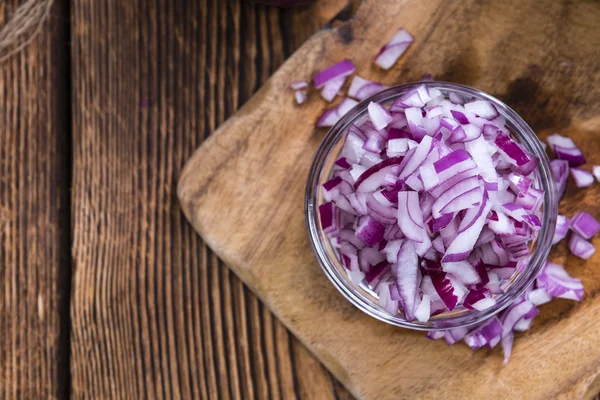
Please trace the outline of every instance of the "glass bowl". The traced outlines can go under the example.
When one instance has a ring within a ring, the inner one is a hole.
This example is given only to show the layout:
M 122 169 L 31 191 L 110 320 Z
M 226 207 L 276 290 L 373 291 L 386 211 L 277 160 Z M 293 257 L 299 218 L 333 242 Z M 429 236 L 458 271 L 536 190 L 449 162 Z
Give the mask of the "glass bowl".
M 519 297 L 535 279 L 546 261 L 550 250 L 556 222 L 558 202 L 555 192 L 555 183 L 549 161 L 544 148 L 533 131 L 517 113 L 501 101 L 490 95 L 473 88 L 452 83 L 434 81 L 413 83 L 392 87 L 361 102 L 343 117 L 330 129 L 320 146 L 312 163 L 307 182 L 305 198 L 305 215 L 310 241 L 319 262 L 325 274 L 342 295 L 360 310 L 377 319 L 396 326 L 422 331 L 439 330 L 470 326 L 484 321 L 503 310 Z M 377 296 L 365 281 L 357 285 L 350 282 L 345 268 L 339 260 L 336 251 L 322 229 L 318 212 L 318 206 L 324 203 L 322 185 L 331 177 L 334 162 L 338 157 L 345 139 L 346 132 L 352 124 L 364 121 L 368 116 L 367 106 L 372 101 L 385 105 L 389 104 L 417 86 L 423 84 L 439 90 L 446 96 L 453 92 L 470 100 L 487 100 L 493 103 L 498 111 L 506 120 L 506 125 L 513 137 L 541 160 L 536 170 L 538 188 L 544 190 L 542 227 L 537 236 L 530 244 L 531 253 L 502 288 L 504 292 L 495 296 L 496 305 L 481 311 L 459 308 L 431 317 L 428 322 L 408 321 L 399 314 L 391 314 L 378 304 Z

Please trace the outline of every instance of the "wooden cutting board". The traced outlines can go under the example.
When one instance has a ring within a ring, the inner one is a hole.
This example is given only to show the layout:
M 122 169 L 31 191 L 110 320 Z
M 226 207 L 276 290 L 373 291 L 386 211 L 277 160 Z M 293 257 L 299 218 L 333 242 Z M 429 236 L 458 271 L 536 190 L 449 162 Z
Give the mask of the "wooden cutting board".
M 501 349 L 472 351 L 462 344 L 449 347 L 442 341 L 427 341 L 422 333 L 395 328 L 373 319 L 352 307 L 333 287 L 319 268 L 307 237 L 303 208 L 305 180 L 314 154 L 326 131 L 314 128 L 314 121 L 327 105 L 313 90 L 306 105 L 296 106 L 288 83 L 300 79 L 310 80 L 314 72 L 346 57 L 355 61 L 358 75 L 391 84 L 413 81 L 428 73 L 438 79 L 470 85 L 499 97 L 518 111 L 542 138 L 556 131 L 570 135 L 589 157 L 587 168 L 600 163 L 600 5 L 599 1 L 535 0 L 483 1 L 433 0 L 373 1 L 363 1 L 353 19 L 317 33 L 295 53 L 236 115 L 226 122 L 196 152 L 183 171 L 178 191 L 185 214 L 209 245 L 353 394 L 362 399 L 435 398 L 543 398 L 591 396 L 599 392 L 600 346 L 600 253 L 585 262 L 569 255 L 564 242 L 552 253 L 552 259 L 565 265 L 570 273 L 583 279 L 587 295 L 581 304 L 561 299 L 543 307 L 531 331 L 517 336 L 509 366 L 503 366 Z M 375 53 L 402 26 L 415 36 L 415 43 L 391 71 L 381 71 L 371 63 Z M 581 208 L 600 217 L 600 185 L 578 190 L 571 181 L 561 212 L 569 216 Z

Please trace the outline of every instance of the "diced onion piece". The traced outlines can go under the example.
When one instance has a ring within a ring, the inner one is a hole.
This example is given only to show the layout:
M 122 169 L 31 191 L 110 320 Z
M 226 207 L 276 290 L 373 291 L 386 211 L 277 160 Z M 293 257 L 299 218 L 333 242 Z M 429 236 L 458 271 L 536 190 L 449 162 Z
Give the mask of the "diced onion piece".
M 571 168 L 570 172 L 574 179 L 577 187 L 587 187 L 591 186 L 594 182 L 594 176 L 590 172 L 576 168 Z
M 415 242 L 421 243 L 423 247 L 419 246 L 422 251 L 419 255 L 421 256 L 431 248 L 431 242 L 424 225 L 422 211 L 419 206 L 419 198 L 417 192 L 412 192 L 402 191 L 398 193 L 398 225 L 405 236 L 409 239 Z
M 569 240 L 569 249 L 571 250 L 572 254 L 578 257 L 586 260 L 590 258 L 596 251 L 593 245 L 577 234 L 573 232 Z
M 514 334 L 511 332 L 502 338 L 501 342 L 504 356 L 503 360 L 503 364 L 507 364 L 511 355 L 514 339 Z
M 304 81 L 295 81 L 290 84 L 290 86 L 292 89 L 297 91 L 298 90 L 307 89 L 308 87 L 308 82 Z
M 338 106 L 338 107 L 326 110 L 324 112 L 319 118 L 316 124 L 317 127 L 329 127 L 334 125 L 347 113 L 356 105 L 359 103 L 353 99 L 345 98 Z
M 521 167 L 525 166 L 533 160 L 535 156 L 532 155 L 526 151 L 516 142 L 509 136 L 501 132 L 496 136 L 495 143 L 500 153 L 504 155 L 509 163 Z
M 426 336 L 428 338 L 426 339 L 435 340 L 440 339 L 445 337 L 445 331 L 429 331 Z
M 405 318 L 410 321 L 415 319 L 415 309 L 418 284 L 418 277 L 419 273 L 418 264 L 418 259 L 414 245 L 411 240 L 405 240 L 402 245 L 398 254 L 398 261 L 392 266 L 392 270 L 396 278 L 396 282 Z
M 421 301 L 419 305 L 416 309 L 414 314 L 416 319 L 421 322 L 426 322 L 429 320 L 430 316 L 430 306 L 431 304 L 430 299 L 428 295 L 424 294 Z
M 594 165 L 593 168 L 593 174 L 600 183 L 600 166 L 596 165 Z
M 385 227 L 380 223 L 374 219 L 370 216 L 364 216 L 356 229 L 356 236 L 367 246 L 372 247 L 378 244 L 383 240 L 383 235 L 385 231 Z
M 600 231 L 600 223 L 593 216 L 586 212 L 579 212 L 572 218 L 569 224 L 570 229 L 574 232 L 586 239 L 590 239 L 596 234 Z
M 336 96 L 341 89 L 345 82 L 346 78 L 345 76 L 339 76 L 333 79 L 332 79 L 326 83 L 323 87 L 321 91 L 321 95 L 326 101 L 331 102 Z
M 564 160 L 551 160 L 551 166 L 556 183 L 556 192 L 560 200 L 562 198 L 566 189 L 570 169 L 568 161 Z
M 303 104 L 307 99 L 307 91 L 305 90 L 299 90 L 295 91 L 295 99 L 297 104 Z
M 391 115 L 386 108 L 375 102 L 370 102 L 368 106 L 368 111 L 370 119 L 374 126 L 377 130 L 381 130 L 385 128 L 393 119 Z
M 558 134 L 554 134 L 547 137 L 546 141 L 557 158 L 568 162 L 571 167 L 576 167 L 585 164 L 586 160 L 582 153 L 571 139 Z
M 388 86 L 362 78 L 358 76 L 355 76 L 352 81 L 348 90 L 348 96 L 362 101 L 388 88 Z
M 474 207 L 468 210 L 460 226 L 456 236 L 452 242 L 448 247 L 446 253 L 442 259 L 442 264 L 447 263 L 462 261 L 466 260 L 473 248 L 485 223 L 486 217 L 491 208 L 491 204 L 487 201 L 487 197 L 484 196 L 482 203 L 479 207 Z
M 500 342 L 503 330 L 502 324 L 497 317 L 492 317 L 477 328 L 465 336 L 465 343 L 472 349 L 477 349 L 486 345 L 489 348 L 493 348 L 496 344 Z
M 546 264 L 536 279 L 536 286 L 542 289 L 552 297 L 570 299 L 579 301 L 583 298 L 584 290 L 581 280 L 577 278 L 570 277 L 562 265 L 551 263 L 546 263 Z
M 466 110 L 480 117 L 488 120 L 492 120 L 499 116 L 498 112 L 492 103 L 486 100 L 479 100 L 464 104 Z
M 552 296 L 546 292 L 546 290 L 542 288 L 538 288 L 538 289 L 533 290 L 528 294 L 528 298 L 531 303 L 537 306 L 544 304 L 552 300 Z
M 552 242 L 552 246 L 556 244 L 566 237 L 568 232 L 570 223 L 569 219 L 562 215 L 558 215 L 556 225 L 555 231 Z
M 404 29 L 400 29 L 386 45 L 382 47 L 374 62 L 383 69 L 390 69 L 407 49 L 414 40 L 412 36 Z
M 538 311 L 534 304 L 530 303 L 530 302 L 526 300 L 519 303 L 518 301 L 514 303 L 503 314 L 502 320 L 503 330 L 502 336 L 505 336 L 511 332 L 516 323 L 523 319 L 530 319 L 534 317 L 538 314 Z
M 317 89 L 321 89 L 326 85 L 333 80 L 346 77 L 354 73 L 355 69 L 354 64 L 350 60 L 346 59 L 328 67 L 314 75 L 314 84 Z M 343 86 L 343 80 L 342 83 Z

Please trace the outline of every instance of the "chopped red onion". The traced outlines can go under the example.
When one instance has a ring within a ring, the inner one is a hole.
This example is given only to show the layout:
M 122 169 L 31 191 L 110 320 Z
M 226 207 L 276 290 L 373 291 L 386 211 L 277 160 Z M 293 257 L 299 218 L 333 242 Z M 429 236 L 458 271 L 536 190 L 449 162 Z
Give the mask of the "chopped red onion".
M 469 331 L 469 329 L 464 327 L 459 327 L 461 328 L 455 328 L 444 331 L 444 338 L 448 344 L 449 345 L 455 344 L 456 343 L 464 338 Z
M 586 260 L 590 258 L 594 254 L 596 250 L 592 244 L 577 234 L 573 232 L 569 240 L 569 249 L 571 250 L 572 254 L 578 257 Z
M 544 304 L 552 300 L 552 296 L 546 292 L 546 290 L 542 288 L 538 288 L 534 290 L 533 290 L 528 294 L 528 298 L 531 303 L 537 306 L 543 304 Z
M 569 226 L 571 230 L 586 239 L 590 239 L 596 234 L 600 231 L 600 223 L 592 216 L 586 212 L 578 212 L 571 220 Z
M 570 220 L 566 217 L 558 214 L 557 218 L 555 231 L 552 242 L 552 246 L 556 244 L 565 238 L 568 232 L 570 224 Z
M 455 308 L 457 304 L 459 299 L 455 292 L 455 288 L 447 277 L 446 273 L 440 269 L 437 271 L 430 271 L 429 274 L 434 287 L 438 295 L 444 303 L 447 309 L 451 311 Z
M 419 198 L 417 192 L 402 191 L 398 193 L 398 224 L 404 235 L 411 240 L 419 243 L 423 243 L 422 254 L 418 254 L 421 256 L 428 251 L 431 245 L 430 239 L 423 222 L 423 216 L 422 211 L 419 206 Z
M 290 83 L 290 87 L 294 90 L 300 90 L 307 89 L 308 87 L 308 82 L 304 81 L 298 81 Z
M 559 159 L 568 161 L 571 167 L 576 167 L 585 164 L 586 160 L 582 153 L 571 139 L 558 134 L 554 134 L 547 137 L 546 141 L 557 158 Z
M 350 86 L 348 90 L 348 96 L 362 101 L 388 88 L 388 86 L 362 78 L 358 76 L 355 76 L 352 81 Z
M 564 160 L 551 160 L 551 166 L 557 185 L 556 192 L 560 200 L 562 198 L 566 189 L 570 169 L 568 161 Z
M 488 120 L 492 120 L 498 117 L 499 113 L 491 102 L 484 100 L 479 100 L 464 104 L 466 110 L 480 117 Z
M 317 89 L 321 89 L 326 85 L 333 80 L 346 77 L 350 75 L 355 72 L 355 68 L 353 63 L 350 60 L 346 59 L 328 67 L 314 75 L 314 84 Z
M 504 155 L 507 161 L 511 164 L 519 167 L 523 167 L 536 159 L 533 155 L 522 149 L 520 145 L 514 141 L 511 137 L 502 132 L 499 132 L 495 139 L 495 143 L 497 146 L 500 153 Z
M 590 172 L 576 168 L 571 168 L 570 172 L 574 179 L 577 186 L 578 187 L 586 187 L 591 186 L 594 182 L 594 176 Z
M 326 234 L 333 236 L 339 231 L 338 221 L 336 207 L 333 202 L 329 202 L 323 204 L 319 206 L 320 217 L 323 230 Z
M 414 40 L 412 36 L 404 29 L 400 29 L 386 45 L 382 47 L 374 62 L 383 69 L 390 69 L 407 49 Z
M 386 108 L 379 104 L 374 102 L 370 102 L 368 106 L 368 110 L 369 116 L 373 125 L 377 130 L 381 130 L 385 128 L 393 119 L 391 115 Z
M 344 98 L 340 104 L 335 108 L 325 110 L 323 114 L 319 118 L 316 124 L 317 127 L 329 127 L 334 125 L 348 112 L 356 105 L 359 103 L 352 99 Z
M 435 340 L 440 339 L 445 337 L 445 331 L 429 331 L 426 336 L 428 338 L 426 339 Z
M 596 165 L 594 165 L 593 168 L 593 174 L 600 183 L 600 166 Z
M 466 99 L 461 95 L 457 93 L 453 92 L 451 92 L 448 97 L 450 102 L 451 102 L 454 104 L 462 105 L 466 103 Z
M 414 314 L 416 319 L 421 322 L 426 322 L 429 320 L 430 316 L 430 308 L 431 304 L 430 299 L 428 295 L 424 294 L 419 305 L 415 310 Z
M 332 79 L 326 83 L 323 87 L 321 91 L 321 95 L 326 101 L 331 102 L 336 96 L 343 86 L 346 80 L 346 76 L 339 76 L 333 79 Z
M 544 290 L 546 293 L 554 298 L 563 298 L 581 301 L 584 293 L 584 289 L 581 280 L 576 278 L 570 277 L 562 265 L 550 263 L 547 263 L 536 279 L 536 286 Z M 538 301 L 543 301 L 544 297 L 541 293 L 536 293 L 533 298 Z
M 370 216 L 364 216 L 359 223 L 356 229 L 356 236 L 367 246 L 372 247 L 376 245 L 383 240 L 383 236 L 385 229 L 383 225 L 374 219 Z
M 514 334 L 511 332 L 504 336 L 501 341 L 504 355 L 503 362 L 503 364 L 507 364 L 512 352 L 512 350 L 514 339 Z
M 498 317 L 492 317 L 477 328 L 466 335 L 464 339 L 467 345 L 472 349 L 477 349 L 486 345 L 489 348 L 493 348 L 496 344 L 500 342 L 503 330 L 503 327 Z
M 396 278 L 396 283 L 400 297 L 400 301 L 405 318 L 410 321 L 415 319 L 415 306 L 417 299 L 417 292 L 419 271 L 417 254 L 413 242 L 407 239 L 403 243 L 398 254 L 398 261 L 392 266 L 392 270 Z
M 302 104 L 306 101 L 307 97 L 307 91 L 303 90 L 298 90 L 296 91 L 295 92 L 295 99 L 297 104 Z
M 444 98 L 439 91 L 421 84 L 397 100 L 389 109 L 372 101 L 368 107 L 368 119 L 350 128 L 330 180 L 323 185 L 323 197 L 327 202 L 319 207 L 322 227 L 347 270 L 349 280 L 356 283 L 364 280 L 378 297 L 380 305 L 392 314 L 400 313 L 408 321 L 426 322 L 437 314 L 460 309 L 484 310 L 492 306 L 516 273 L 526 267 L 530 242 L 541 228 L 542 204 L 545 197 L 534 172 L 540 161 L 512 137 L 505 125 L 505 120 L 491 102 L 451 96 L 450 100 Z M 502 342 L 506 361 L 510 355 L 514 334 L 530 328 L 538 306 L 556 297 L 579 300 L 584 296 L 581 280 L 569 277 L 561 266 L 547 263 L 535 282 L 519 300 L 493 318 L 471 328 L 458 328 L 427 336 L 432 339 L 444 338 L 450 345 L 462 339 L 474 349 L 484 346 L 491 348 Z M 575 255 L 587 259 L 595 251 L 588 239 L 600 231 L 600 223 L 587 213 L 578 213 L 571 220 L 559 215 L 553 242 L 562 240 L 572 230 L 569 246 Z M 560 196 L 564 191 L 575 150 L 564 150 L 566 141 L 555 141 L 551 146 L 566 155 L 564 160 L 553 160 L 552 165 Z M 350 95 L 360 99 L 381 89 L 382 85 L 357 77 L 352 82 Z M 355 101 L 346 99 L 346 105 L 328 111 L 320 123 L 334 124 Z M 581 170 L 573 169 L 574 176 Z
M 503 313 L 502 320 L 503 332 L 502 336 L 505 336 L 510 333 L 513 329 L 516 323 L 523 319 L 530 319 L 538 315 L 538 311 L 535 305 L 526 300 L 519 303 L 518 301 L 514 303 Z

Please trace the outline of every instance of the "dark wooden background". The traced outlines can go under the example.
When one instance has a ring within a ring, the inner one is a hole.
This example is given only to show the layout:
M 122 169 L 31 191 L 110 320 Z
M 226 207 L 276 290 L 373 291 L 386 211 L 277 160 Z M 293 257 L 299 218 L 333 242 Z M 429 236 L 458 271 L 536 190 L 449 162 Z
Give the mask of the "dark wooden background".
M 204 244 L 181 214 L 175 192 L 176 181 L 183 164 L 207 136 L 240 107 L 293 51 L 348 4 L 347 0 L 320 0 L 317 5 L 281 10 L 234 0 L 55 0 L 50 19 L 30 48 L 0 65 L 0 372 L 0 398 L 123 398 L 342 399 L 351 397 Z M 0 26 L 22 1 L 0 1 Z
M 203 243 L 181 213 L 174 190 L 179 173 L 192 151 L 261 86 L 282 62 L 314 32 L 334 20 L 348 18 L 356 2 L 348 0 L 319 0 L 316 5 L 284 10 L 255 5 L 238 0 L 55 0 L 50 19 L 30 47 L 0 66 L 0 398 L 117 398 L 348 399 L 352 398 Z M 0 1 L 0 26 L 22 0 Z

